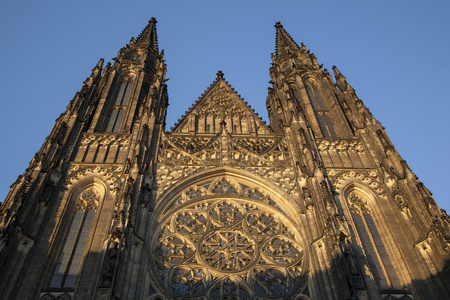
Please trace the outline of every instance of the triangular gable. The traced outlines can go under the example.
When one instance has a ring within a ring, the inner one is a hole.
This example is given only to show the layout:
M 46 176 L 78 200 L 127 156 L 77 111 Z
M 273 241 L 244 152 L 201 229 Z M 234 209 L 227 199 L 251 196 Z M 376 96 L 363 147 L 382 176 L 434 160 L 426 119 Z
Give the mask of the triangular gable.
M 273 134 L 271 130 L 252 108 L 242 99 L 223 77 L 223 73 L 219 71 L 216 79 L 210 86 L 178 122 L 172 129 L 172 133 L 193 133 L 216 134 L 220 131 L 222 126 L 225 126 L 226 130 L 231 134 L 255 135 L 256 134 Z

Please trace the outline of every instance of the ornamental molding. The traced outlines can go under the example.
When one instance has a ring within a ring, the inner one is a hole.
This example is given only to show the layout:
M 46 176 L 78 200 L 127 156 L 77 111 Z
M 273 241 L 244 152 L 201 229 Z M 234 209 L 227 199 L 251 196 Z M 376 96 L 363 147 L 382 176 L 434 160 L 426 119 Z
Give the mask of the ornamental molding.
M 361 185 L 369 187 L 379 195 L 379 196 L 386 197 L 386 192 L 383 186 L 379 181 L 378 173 L 374 170 L 329 170 L 327 173 L 332 182 L 333 187 L 337 192 L 341 191 L 348 185 L 352 183 L 359 182 Z
M 200 199 L 223 196 L 223 195 L 241 198 L 248 198 L 270 208 L 286 214 L 300 211 L 300 207 L 295 207 L 295 203 L 290 196 L 275 186 L 271 186 L 265 179 L 252 177 L 251 173 L 239 174 L 221 169 L 201 172 L 193 178 L 184 180 L 174 186 L 157 199 L 155 213 L 161 219 L 166 215 Z M 297 218 L 298 216 L 294 214 L 290 217 Z M 241 170 L 233 170 L 238 173 Z
M 198 114 L 209 114 L 222 116 L 234 116 L 238 115 L 243 116 L 246 114 L 246 110 L 244 106 L 238 101 L 239 99 L 231 89 L 224 84 L 220 84 L 217 88 L 213 89 L 210 95 L 210 101 L 205 101 L 198 106 L 196 110 Z
M 81 165 L 75 164 L 70 166 L 64 185 L 67 190 L 79 182 L 88 177 L 94 177 L 102 179 L 109 187 L 110 191 L 114 193 L 117 191 L 120 181 L 119 177 L 123 170 L 122 166 L 112 165 L 105 165 L 101 166 L 97 165 Z
M 235 170 L 249 171 L 249 177 L 255 177 L 255 174 L 259 178 L 265 178 L 278 187 L 290 195 L 299 198 L 299 193 L 297 187 L 296 174 L 294 169 L 290 167 L 266 167 L 268 168 L 260 167 L 247 167 L 243 166 L 242 168 L 238 166 Z M 181 166 L 174 164 L 168 165 L 158 165 L 156 175 L 156 182 L 158 186 L 158 194 L 162 194 L 175 184 L 187 178 L 193 174 L 203 171 L 212 171 L 218 168 L 214 166 L 200 166 L 196 165 L 188 166 Z
M 76 204 L 76 210 L 79 211 L 93 211 L 95 212 L 98 206 L 99 201 L 100 197 L 100 194 L 97 189 L 93 188 L 90 188 L 90 189 L 83 191 L 79 197 Z
M 331 150 L 342 151 L 350 150 L 360 152 L 364 152 L 364 148 L 360 140 L 353 140 L 333 139 L 317 139 L 317 146 L 320 152 L 323 152 Z
M 128 146 L 130 142 L 130 134 L 122 134 L 100 133 L 85 133 L 81 140 L 80 145 L 86 147 L 92 145 L 99 146 L 97 145 L 106 146 L 110 145 L 123 146 Z
M 159 151 L 157 165 L 156 180 L 159 188 L 159 192 L 163 192 L 180 180 L 198 171 L 228 166 L 249 171 L 261 177 L 266 178 L 292 195 L 298 194 L 296 187 L 296 175 L 287 144 L 284 137 L 277 136 L 263 137 L 233 137 L 224 130 L 213 138 L 209 139 L 203 136 L 192 138 L 179 136 L 175 137 L 163 134 Z

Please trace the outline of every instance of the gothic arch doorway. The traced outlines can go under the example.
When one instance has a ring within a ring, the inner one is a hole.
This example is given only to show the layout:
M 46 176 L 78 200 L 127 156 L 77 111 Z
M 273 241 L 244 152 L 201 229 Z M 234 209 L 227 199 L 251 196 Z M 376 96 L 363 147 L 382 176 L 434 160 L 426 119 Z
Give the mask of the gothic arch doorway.
M 287 299 L 302 292 L 306 286 L 306 276 L 308 265 L 308 250 L 297 213 L 290 197 L 270 184 L 259 178 L 245 176 L 241 171 L 234 173 L 229 170 L 215 171 L 185 180 L 165 193 L 155 210 L 155 230 L 149 249 L 151 269 L 150 274 L 159 290 L 168 298 L 243 299 L 269 298 L 274 299 Z

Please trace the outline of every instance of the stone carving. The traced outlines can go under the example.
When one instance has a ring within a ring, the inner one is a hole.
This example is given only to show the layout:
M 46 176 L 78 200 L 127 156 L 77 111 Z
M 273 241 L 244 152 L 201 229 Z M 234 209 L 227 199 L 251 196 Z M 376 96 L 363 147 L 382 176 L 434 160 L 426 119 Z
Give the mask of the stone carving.
M 252 236 L 241 230 L 229 228 L 219 228 L 203 236 L 200 242 L 199 254 L 203 261 L 212 268 L 221 272 L 238 272 L 246 270 L 256 262 L 257 256 L 257 241 Z
M 292 194 L 296 194 L 296 183 L 292 160 L 285 137 L 274 135 L 260 135 L 256 137 L 238 135 L 232 136 L 226 130 L 222 130 L 212 137 L 207 135 L 189 136 L 175 132 L 162 134 L 157 164 L 156 179 L 158 186 L 158 192 L 161 193 L 178 181 L 199 170 L 227 165 L 252 171 L 261 176 L 266 176 L 276 184 Z
M 102 282 L 101 286 L 102 288 L 111 287 L 112 282 L 116 265 L 117 259 L 119 255 L 120 250 L 119 249 L 119 244 L 118 242 L 114 242 L 112 247 L 107 251 L 104 263 L 104 270 L 102 278 Z
M 212 183 L 212 185 L 211 192 L 215 194 L 226 194 L 230 195 L 233 194 L 237 194 L 241 191 L 240 185 L 236 182 L 230 179 L 225 178 L 221 178 Z
M 94 175 L 102 177 L 109 185 L 111 192 L 116 192 L 120 181 L 118 177 L 122 171 L 122 166 L 101 166 L 97 165 L 89 166 L 81 166 L 76 164 L 72 164 L 69 170 L 68 175 L 65 181 L 65 186 L 67 189 L 74 185 L 78 181 L 82 178 L 89 175 Z
M 363 215 L 368 215 L 372 213 L 367 205 L 367 201 L 363 200 L 363 197 L 362 197 L 358 195 L 354 192 L 353 192 L 349 194 L 348 198 L 350 206 L 350 211 L 351 209 L 352 214 Z
M 319 152 L 324 152 L 328 150 L 334 150 L 341 151 L 350 150 L 354 150 L 358 152 L 364 152 L 364 148 L 362 145 L 360 140 L 354 140 L 332 139 L 318 139 L 317 141 Z
M 274 147 L 281 139 L 278 141 L 272 139 L 262 138 L 242 138 L 236 140 L 239 145 L 247 150 L 257 154 L 263 154 L 265 153 Z
M 254 187 L 242 190 L 242 186 L 234 186 L 230 178 L 221 177 L 206 185 L 191 187 L 182 192 L 178 199 L 185 202 L 181 210 L 178 205 L 161 219 L 161 227 L 153 242 L 150 250 L 153 264 L 151 272 L 155 274 L 159 284 L 171 297 L 221 299 L 254 299 L 258 297 L 276 299 L 283 299 L 297 291 L 305 283 L 306 269 L 305 253 L 302 242 L 296 227 L 277 210 L 267 208 L 267 204 L 262 201 L 268 197 Z
M 201 295 L 205 292 L 206 286 L 206 274 L 203 268 L 199 267 L 195 268 L 181 267 L 176 267 L 171 274 L 170 282 L 172 282 L 171 287 L 172 294 L 176 296 L 194 296 Z
M 367 171 L 357 170 L 348 170 L 340 172 L 335 170 L 328 171 L 329 178 L 332 179 L 333 188 L 336 190 L 339 190 L 344 187 L 346 183 L 351 181 L 354 182 L 360 182 L 364 185 L 366 185 L 370 187 L 377 192 L 379 196 L 385 197 L 386 194 L 384 189 L 378 180 L 378 175 L 376 171 L 372 170 Z
M 223 280 L 219 282 L 221 283 L 216 284 L 214 288 L 211 290 L 210 297 L 215 300 L 221 299 L 228 300 L 247 299 L 251 299 L 250 294 L 248 288 L 242 281 L 237 278 L 226 278 Z
M 214 138 L 198 137 L 174 137 L 171 141 L 174 145 L 182 149 L 191 154 L 197 152 L 202 149 L 209 145 L 209 144 L 213 139 Z
M 43 207 L 47 206 L 48 203 L 52 197 L 56 189 L 55 183 L 51 180 L 46 183 L 44 190 L 40 199 L 40 203 L 41 207 Z
M 165 210 L 169 212 L 173 209 L 176 209 L 180 205 L 213 196 L 224 195 L 231 195 L 239 197 L 243 197 L 269 205 L 279 211 L 284 212 L 279 206 L 270 196 L 256 188 L 250 187 L 244 189 L 242 184 L 239 183 L 228 176 L 224 176 L 211 181 L 200 186 L 193 185 L 185 190 L 179 195 L 174 198 L 174 202 Z M 243 213 L 244 208 L 240 206 L 233 206 L 236 204 L 225 201 L 223 202 L 218 202 L 212 210 L 214 211 L 213 219 L 219 224 L 230 223 L 234 222 L 234 218 L 239 218 Z M 210 208 L 206 202 L 201 204 L 197 204 L 202 206 L 202 211 Z
M 79 197 L 76 206 L 77 211 L 93 211 L 95 212 L 98 205 L 99 200 L 100 196 L 99 192 L 95 189 L 91 188 L 83 192 Z
M 100 133 L 85 133 L 82 138 L 80 143 L 82 146 L 95 145 L 103 146 L 114 145 L 126 146 L 128 145 L 130 140 L 130 136 L 127 134 L 122 134 Z
M 238 101 L 235 101 L 235 97 L 231 94 L 230 89 L 225 86 L 221 84 L 219 87 L 213 90 L 210 96 L 212 101 L 205 101 L 202 105 L 197 108 L 199 114 L 203 114 L 207 113 L 209 114 L 229 116 L 232 115 L 244 115 L 245 111 Z

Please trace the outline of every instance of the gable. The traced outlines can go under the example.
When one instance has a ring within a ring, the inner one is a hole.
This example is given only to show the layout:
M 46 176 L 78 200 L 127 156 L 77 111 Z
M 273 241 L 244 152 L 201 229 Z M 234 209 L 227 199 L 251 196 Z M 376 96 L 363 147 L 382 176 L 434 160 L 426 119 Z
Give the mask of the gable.
M 218 76 L 214 82 L 194 104 L 178 122 L 172 129 L 172 133 L 192 133 L 215 134 L 221 131 L 221 127 L 224 126 L 227 132 L 231 134 L 256 135 L 272 134 L 272 132 L 262 119 L 254 111 L 234 90 L 223 78 L 223 73 L 219 71 Z

